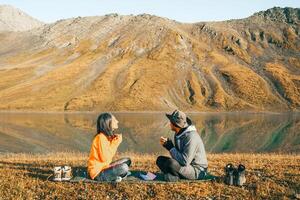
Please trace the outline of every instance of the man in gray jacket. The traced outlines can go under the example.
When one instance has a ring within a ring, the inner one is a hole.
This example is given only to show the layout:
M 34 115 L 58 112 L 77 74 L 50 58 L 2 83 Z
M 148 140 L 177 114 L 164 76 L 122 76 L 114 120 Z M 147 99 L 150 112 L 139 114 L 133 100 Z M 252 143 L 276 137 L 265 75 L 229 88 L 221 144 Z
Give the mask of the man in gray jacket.
M 167 149 L 170 153 L 171 157 L 161 156 L 157 157 L 156 163 L 160 170 L 164 173 L 166 181 L 175 181 L 179 179 L 203 179 L 207 172 L 208 163 L 207 160 L 204 145 L 201 138 L 196 129 L 189 118 L 182 111 L 176 110 L 171 114 L 166 114 L 166 115 L 170 121 L 170 126 L 171 130 L 175 132 L 174 138 L 175 146 L 170 138 L 161 137 L 160 141 L 161 145 Z

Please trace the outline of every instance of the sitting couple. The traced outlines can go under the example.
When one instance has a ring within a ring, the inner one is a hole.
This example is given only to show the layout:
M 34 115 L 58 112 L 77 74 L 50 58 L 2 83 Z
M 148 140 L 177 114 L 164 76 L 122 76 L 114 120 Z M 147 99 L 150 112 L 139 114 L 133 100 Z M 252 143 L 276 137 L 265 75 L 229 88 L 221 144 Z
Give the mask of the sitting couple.
M 176 110 L 171 114 L 166 114 L 166 115 L 170 122 L 170 129 L 175 132 L 174 139 L 175 145 L 170 138 L 160 137 L 160 144 L 170 152 L 171 157 L 161 156 L 157 157 L 156 164 L 163 173 L 166 181 L 175 181 L 181 179 L 203 179 L 206 174 L 208 165 L 204 146 L 199 134 L 189 118 L 181 111 Z M 127 176 L 131 162 L 130 158 L 125 158 L 112 162 L 112 159 L 116 152 L 119 145 L 122 141 L 122 135 L 116 134 L 114 132 L 118 127 L 118 121 L 111 113 L 102 113 L 97 120 L 97 135 L 94 137 L 91 148 L 88 163 L 88 171 L 90 178 L 99 181 L 114 181 Z

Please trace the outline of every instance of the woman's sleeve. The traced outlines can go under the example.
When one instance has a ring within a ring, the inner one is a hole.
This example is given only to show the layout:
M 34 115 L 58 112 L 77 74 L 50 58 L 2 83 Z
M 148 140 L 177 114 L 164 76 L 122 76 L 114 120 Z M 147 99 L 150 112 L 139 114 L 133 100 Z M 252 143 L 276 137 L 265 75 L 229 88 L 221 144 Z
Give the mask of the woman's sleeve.
M 116 152 L 118 147 L 122 141 L 122 136 L 121 134 L 117 134 L 115 138 L 111 141 L 111 149 L 110 147 L 111 151 L 111 154 L 114 156 Z
M 112 141 L 110 141 L 105 137 L 107 136 L 101 136 L 99 139 L 98 147 L 99 151 L 99 159 L 103 161 L 101 162 L 111 162 L 112 159 L 116 153 L 117 149 L 119 145 L 122 141 L 122 137 L 121 135 L 117 135 Z
M 109 162 L 112 158 L 114 154 L 112 154 L 111 148 L 107 139 L 103 137 L 100 137 L 99 140 L 98 144 L 99 154 L 99 159 L 103 162 Z

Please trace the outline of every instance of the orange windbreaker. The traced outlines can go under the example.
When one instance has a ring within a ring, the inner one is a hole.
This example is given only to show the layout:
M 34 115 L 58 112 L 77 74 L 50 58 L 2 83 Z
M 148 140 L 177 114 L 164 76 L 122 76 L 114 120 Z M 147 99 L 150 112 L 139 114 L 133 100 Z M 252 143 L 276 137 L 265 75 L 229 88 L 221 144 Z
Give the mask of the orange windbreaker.
M 116 137 L 111 140 L 109 140 L 107 136 L 102 133 L 98 133 L 94 138 L 91 146 L 89 158 L 88 163 L 88 172 L 91 178 L 93 179 L 103 170 L 109 167 L 109 166 L 112 161 L 112 159 L 116 152 L 119 145 L 122 141 L 122 135 L 116 135 Z

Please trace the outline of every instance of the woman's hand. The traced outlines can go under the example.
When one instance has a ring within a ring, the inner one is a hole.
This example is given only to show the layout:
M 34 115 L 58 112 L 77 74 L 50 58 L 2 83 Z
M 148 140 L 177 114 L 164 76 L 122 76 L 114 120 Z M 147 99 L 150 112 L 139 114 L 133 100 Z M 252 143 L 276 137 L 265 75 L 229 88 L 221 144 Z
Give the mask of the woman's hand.
M 122 141 L 122 134 L 114 134 L 112 137 L 112 141 L 114 141 L 120 144 Z

